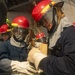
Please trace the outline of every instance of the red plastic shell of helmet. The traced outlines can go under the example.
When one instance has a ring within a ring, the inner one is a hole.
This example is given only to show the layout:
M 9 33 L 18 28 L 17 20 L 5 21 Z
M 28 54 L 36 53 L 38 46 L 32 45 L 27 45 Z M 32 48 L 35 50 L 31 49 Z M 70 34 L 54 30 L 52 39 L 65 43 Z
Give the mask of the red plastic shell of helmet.
M 41 38 L 45 37 L 45 35 L 42 31 L 40 34 L 39 32 L 36 36 L 36 38 L 40 39 Z
M 9 28 L 8 24 L 3 24 L 0 28 L 0 33 L 4 33 L 8 32 Z
M 42 18 L 43 14 L 41 12 L 47 5 L 51 3 L 51 0 L 44 0 L 40 2 L 34 7 L 34 8 L 32 12 L 32 16 L 35 21 L 37 22 Z
M 26 28 L 30 27 L 29 26 L 29 23 L 26 17 L 22 16 L 19 16 L 15 18 L 14 19 L 12 22 L 12 26 L 15 25 L 17 25 L 17 27 Z

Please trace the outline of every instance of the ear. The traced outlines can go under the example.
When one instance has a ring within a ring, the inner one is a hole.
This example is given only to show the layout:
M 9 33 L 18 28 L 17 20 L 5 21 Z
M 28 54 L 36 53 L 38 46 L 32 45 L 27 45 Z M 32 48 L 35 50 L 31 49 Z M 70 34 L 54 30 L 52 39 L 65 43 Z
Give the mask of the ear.
M 64 4 L 64 1 L 60 2 L 59 2 L 54 5 L 54 7 L 61 7 L 62 8 Z

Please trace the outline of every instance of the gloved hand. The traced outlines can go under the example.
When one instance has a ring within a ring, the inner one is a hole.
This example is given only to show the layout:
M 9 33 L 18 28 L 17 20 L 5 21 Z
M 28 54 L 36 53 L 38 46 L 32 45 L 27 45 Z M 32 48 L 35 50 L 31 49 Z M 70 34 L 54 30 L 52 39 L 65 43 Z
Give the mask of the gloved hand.
M 36 72 L 37 74 L 37 72 L 34 67 L 29 64 L 29 62 L 25 61 L 26 62 L 21 62 L 7 59 L 7 58 L 0 60 L 0 69 L 4 70 L 5 71 L 9 71 L 23 73 L 29 75 L 34 75 Z
M 28 61 L 22 62 L 17 61 L 13 61 L 12 60 L 11 65 L 12 70 L 17 72 L 22 73 L 29 75 L 33 75 L 37 73 L 36 69 L 31 65 L 30 64 Z
M 42 59 L 46 57 L 46 55 L 42 54 L 40 50 L 37 48 L 32 48 L 29 53 L 28 56 L 27 60 L 32 63 L 34 63 L 34 64 L 37 70 L 39 64 Z
M 21 62 L 18 64 L 17 65 L 17 71 L 21 73 L 24 73 L 28 75 L 33 75 L 37 73 L 37 72 L 34 67 L 29 64 L 29 62 L 25 61 L 27 62 Z

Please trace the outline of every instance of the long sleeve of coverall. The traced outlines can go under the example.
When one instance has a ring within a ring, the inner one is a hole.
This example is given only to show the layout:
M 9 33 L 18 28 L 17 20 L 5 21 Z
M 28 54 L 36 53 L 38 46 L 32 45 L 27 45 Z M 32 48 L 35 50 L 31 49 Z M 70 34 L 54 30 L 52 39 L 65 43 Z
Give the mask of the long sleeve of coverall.
M 50 55 L 42 59 L 39 64 L 39 68 L 41 68 L 46 74 L 47 75 L 75 75 L 75 27 L 69 27 L 71 28 L 67 28 L 62 34 L 59 40 L 61 42 L 59 42 L 61 45 L 61 49 L 60 49 L 62 53 L 62 56 L 60 56 Z M 35 62 L 37 60 L 36 58 Z
M 16 71 L 17 64 L 19 64 L 19 62 L 17 61 L 13 61 L 6 58 L 1 60 L 0 61 L 0 69 L 4 70 L 5 71 Z

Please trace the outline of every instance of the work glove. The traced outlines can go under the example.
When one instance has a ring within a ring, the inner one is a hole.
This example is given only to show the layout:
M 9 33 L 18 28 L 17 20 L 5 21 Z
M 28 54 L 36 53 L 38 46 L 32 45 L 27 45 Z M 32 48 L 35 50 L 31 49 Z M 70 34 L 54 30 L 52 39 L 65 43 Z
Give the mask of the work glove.
M 30 51 L 28 55 L 28 56 L 27 60 L 32 63 L 34 63 L 34 64 L 36 68 L 37 70 L 39 65 L 39 64 L 42 59 L 48 56 L 46 56 L 46 55 L 41 52 L 38 48 L 33 47 Z
M 28 63 L 30 62 L 24 61 L 26 62 L 22 62 L 11 60 L 6 58 L 1 60 L 0 61 L 0 69 L 1 69 L 8 72 L 10 71 L 15 72 L 23 73 L 29 75 L 33 75 L 37 73 L 37 72 L 33 66 Z
M 37 74 L 37 71 L 36 71 L 34 66 L 30 65 L 30 63 L 28 62 L 22 62 L 18 64 L 17 67 L 17 71 L 21 73 L 24 73 L 28 75 L 32 75 Z
M 34 67 L 35 66 L 30 65 L 30 63 L 26 61 L 24 62 L 14 61 L 13 60 L 11 64 L 12 66 L 12 70 L 15 71 L 19 72 L 20 73 L 24 73 L 28 75 L 33 75 L 37 73 L 37 72 Z

